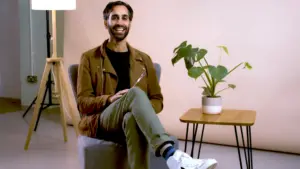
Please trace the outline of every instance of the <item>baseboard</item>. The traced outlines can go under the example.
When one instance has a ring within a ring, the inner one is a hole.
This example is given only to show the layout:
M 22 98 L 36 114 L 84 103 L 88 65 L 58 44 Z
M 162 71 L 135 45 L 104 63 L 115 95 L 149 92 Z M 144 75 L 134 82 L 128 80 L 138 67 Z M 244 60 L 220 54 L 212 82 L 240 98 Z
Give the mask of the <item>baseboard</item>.
M 253 146 L 252 150 L 257 150 L 259 151 L 272 152 L 286 154 L 295 155 L 299 155 L 300 157 L 300 154 L 298 153 L 294 153 L 281 151 L 267 150 L 269 149 L 254 148 Z M 232 147 L 237 148 L 237 146 L 233 145 L 223 144 L 208 142 L 201 142 L 205 144 L 216 145 L 221 146 Z M 179 139 L 177 140 L 184 141 L 185 141 L 185 139 Z M 189 142 L 192 142 L 192 140 L 188 139 Z M 200 143 L 200 141 L 196 141 L 196 143 Z
M 1 97 L 0 98 L 0 99 L 7 100 L 5 101 L 13 102 L 19 104 L 20 103 L 21 105 L 21 99 L 17 98 Z

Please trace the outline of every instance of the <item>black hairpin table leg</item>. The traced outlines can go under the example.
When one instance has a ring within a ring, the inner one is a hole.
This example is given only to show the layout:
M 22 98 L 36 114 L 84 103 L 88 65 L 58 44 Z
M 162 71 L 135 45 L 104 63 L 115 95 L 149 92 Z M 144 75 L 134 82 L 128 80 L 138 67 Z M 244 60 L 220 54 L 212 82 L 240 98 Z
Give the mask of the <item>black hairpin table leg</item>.
M 198 124 L 193 123 L 193 128 L 192 143 L 191 154 L 190 154 L 192 158 L 194 155 L 194 147 L 196 140 L 197 132 L 198 128 Z
M 243 169 L 243 163 L 242 163 L 240 150 L 239 143 L 238 135 L 236 126 L 234 126 L 236 140 L 238 153 L 239 158 L 240 168 Z
M 241 135 L 242 139 L 243 149 L 244 147 L 244 152 L 246 167 L 248 169 L 253 169 L 253 163 L 252 146 L 251 130 L 251 126 L 246 126 L 246 130 L 247 146 L 245 146 L 244 134 L 242 126 L 240 126 Z M 234 126 L 235 133 L 237 145 L 239 160 L 240 164 L 240 168 L 243 169 L 243 164 L 241 156 L 239 142 L 237 130 L 237 126 Z
M 240 126 L 240 130 L 242 139 L 243 146 L 245 159 L 246 165 L 247 167 L 248 165 L 248 159 L 247 156 L 248 158 L 246 151 L 247 146 L 246 148 L 245 143 L 245 142 L 243 130 L 242 126 Z
M 189 132 L 189 123 L 187 123 L 186 132 L 185 145 L 184 152 L 188 151 L 187 150 L 188 134 Z
M 247 142 L 248 146 L 247 144 L 248 150 L 248 163 L 247 168 L 249 169 L 253 169 L 253 162 L 252 147 L 252 139 L 251 126 L 247 126 L 246 131 L 247 129 Z

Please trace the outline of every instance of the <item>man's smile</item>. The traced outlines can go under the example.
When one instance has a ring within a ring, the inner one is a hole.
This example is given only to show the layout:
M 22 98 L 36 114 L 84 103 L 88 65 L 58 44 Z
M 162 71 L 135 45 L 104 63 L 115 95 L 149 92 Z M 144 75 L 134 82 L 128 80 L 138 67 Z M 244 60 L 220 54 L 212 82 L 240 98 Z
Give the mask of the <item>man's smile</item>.
M 124 27 L 115 27 L 113 30 L 117 33 L 125 33 L 126 28 Z

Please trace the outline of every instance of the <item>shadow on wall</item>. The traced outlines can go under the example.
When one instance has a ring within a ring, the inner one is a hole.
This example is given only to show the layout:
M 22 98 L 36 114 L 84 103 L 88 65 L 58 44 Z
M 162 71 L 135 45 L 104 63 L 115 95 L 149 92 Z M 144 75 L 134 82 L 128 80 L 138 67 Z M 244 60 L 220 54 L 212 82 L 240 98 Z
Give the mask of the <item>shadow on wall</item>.
M 19 99 L 21 98 L 21 94 L 20 71 L 20 52 L 19 48 L 20 48 L 19 44 L 20 38 L 19 33 L 18 0 L 0 0 L 0 22 L 3 23 L 0 27 L 0 52 L 1 50 L 0 57 L 0 97 Z

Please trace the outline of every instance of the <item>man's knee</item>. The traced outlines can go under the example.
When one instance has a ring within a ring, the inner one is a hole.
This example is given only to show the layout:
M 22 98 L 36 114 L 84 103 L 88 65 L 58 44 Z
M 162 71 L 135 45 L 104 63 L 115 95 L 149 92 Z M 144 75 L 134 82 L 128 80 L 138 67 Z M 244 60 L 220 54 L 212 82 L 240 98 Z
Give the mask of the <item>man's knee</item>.
M 135 119 L 131 112 L 129 112 L 125 114 L 123 120 L 123 130 L 125 130 L 125 128 L 136 128 L 137 126 Z
M 143 90 L 138 87 L 134 87 L 132 88 L 128 91 L 128 95 L 130 95 L 136 97 L 142 96 L 146 96 L 146 94 Z

